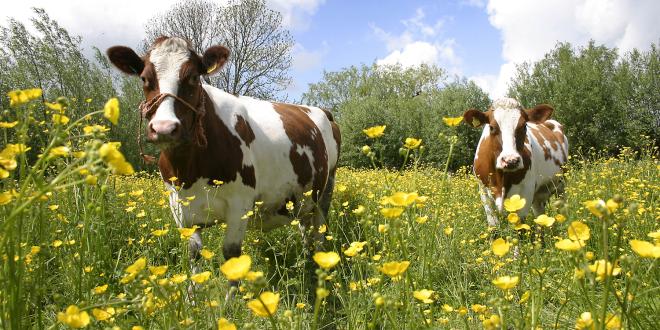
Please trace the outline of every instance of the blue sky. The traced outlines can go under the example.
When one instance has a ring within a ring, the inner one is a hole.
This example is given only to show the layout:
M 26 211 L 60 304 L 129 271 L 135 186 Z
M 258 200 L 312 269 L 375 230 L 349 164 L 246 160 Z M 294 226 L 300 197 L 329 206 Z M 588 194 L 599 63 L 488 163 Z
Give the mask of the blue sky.
M 473 75 L 497 72 L 502 63 L 501 48 L 498 30 L 489 24 L 487 12 L 482 8 L 457 1 L 409 1 L 401 2 L 368 0 L 370 1 L 330 1 L 321 5 L 307 25 L 300 29 L 292 31 L 296 41 L 311 58 L 305 57 L 293 66 L 296 83 L 290 89 L 294 99 L 298 91 L 306 89 L 307 83 L 320 81 L 323 69 L 333 71 L 361 63 L 370 64 L 384 58 L 393 50 L 387 47 L 387 35 L 393 40 L 409 32 L 411 40 L 417 39 L 432 43 L 450 42 L 456 59 L 439 58 L 439 62 L 452 74 Z M 426 35 L 407 22 L 412 20 L 417 24 L 434 30 L 432 35 Z
M 426 0 L 397 1 L 355 0 L 266 0 L 269 7 L 282 13 L 284 27 L 292 33 L 296 43 L 293 50 L 292 83 L 286 90 L 290 100 L 298 100 L 309 84 L 321 80 L 323 71 L 335 71 L 351 65 L 378 63 L 411 66 L 427 63 L 439 65 L 451 75 L 463 76 L 474 81 L 493 97 L 503 96 L 517 64 L 538 60 L 560 41 L 567 41 L 577 45 L 585 45 L 591 38 L 598 43 L 617 48 L 623 53 L 634 48 L 648 49 L 652 43 L 660 43 L 660 25 L 656 22 L 660 14 L 660 0 Z M 83 47 L 89 49 L 92 45 L 103 49 L 118 44 L 136 47 L 143 38 L 144 25 L 150 17 L 168 10 L 178 0 L 95 0 L 24 0 L 5 3 L 0 17 L 0 25 L 10 16 L 26 23 L 31 16 L 30 7 L 44 7 L 49 15 L 72 33 L 83 37 Z M 227 0 L 217 0 L 221 5 Z

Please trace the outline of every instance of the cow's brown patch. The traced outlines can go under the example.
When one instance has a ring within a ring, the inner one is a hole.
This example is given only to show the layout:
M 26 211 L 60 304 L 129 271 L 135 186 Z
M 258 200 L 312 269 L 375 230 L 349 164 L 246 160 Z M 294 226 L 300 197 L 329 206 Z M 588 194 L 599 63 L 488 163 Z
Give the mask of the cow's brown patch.
M 205 99 L 205 119 L 203 123 L 208 142 L 206 148 L 202 148 L 184 144 L 160 152 L 159 167 L 164 181 L 169 183 L 169 178 L 176 177 L 175 184 L 187 189 L 200 178 L 208 178 L 208 184 L 212 186 L 214 180 L 229 182 L 237 180 L 237 173 L 241 176 L 243 184 L 256 188 L 256 180 L 253 166 L 243 166 L 243 154 L 241 148 L 241 140 L 235 136 L 216 114 L 212 102 L 206 92 L 201 93 Z
M 307 114 L 311 111 L 308 108 L 296 105 L 277 103 L 273 103 L 274 110 L 279 114 L 283 124 L 285 132 L 291 141 L 292 146 L 289 152 L 290 161 L 298 178 L 298 182 L 302 187 L 306 187 L 311 181 L 312 185 L 312 199 L 317 202 L 319 196 L 324 190 L 328 175 L 328 159 L 326 147 L 320 130 Z M 298 152 L 299 147 L 301 148 L 306 147 L 310 149 L 312 154 L 313 160 L 308 159 L 307 154 Z
M 235 129 L 237 133 L 238 133 L 240 137 L 246 144 L 249 148 L 250 143 L 255 140 L 255 135 L 250 125 L 242 116 L 238 115 L 236 120 Z

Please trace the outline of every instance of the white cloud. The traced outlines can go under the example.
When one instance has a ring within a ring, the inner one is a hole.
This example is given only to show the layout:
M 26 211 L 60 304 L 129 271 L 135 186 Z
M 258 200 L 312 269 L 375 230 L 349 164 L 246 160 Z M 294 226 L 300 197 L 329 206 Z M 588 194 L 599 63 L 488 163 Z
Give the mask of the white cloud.
M 327 43 L 323 42 L 322 44 L 322 48 L 317 50 L 309 50 L 305 48 L 302 44 L 296 43 L 293 48 L 292 55 L 292 70 L 299 72 L 303 72 L 319 68 L 322 62 L 323 58 L 327 53 L 329 48 Z
M 303 30 L 307 28 L 309 24 L 309 21 L 319 8 L 326 0 L 267 0 L 270 7 L 282 13 L 283 19 L 283 24 L 286 28 L 296 30 Z
M 583 45 L 591 39 L 611 47 L 617 47 L 622 53 L 634 48 L 647 49 L 652 42 L 657 42 L 660 35 L 660 25 L 657 21 L 660 10 L 660 1 L 654 0 L 558 0 L 554 1 L 506 0 L 489 0 L 487 7 L 490 23 L 501 32 L 503 46 L 501 55 L 505 63 L 501 66 L 496 83 L 487 90 L 493 98 L 506 94 L 507 84 L 514 73 L 516 63 L 535 61 L 540 59 L 559 42 L 567 41 L 575 45 Z M 482 75 L 473 77 L 474 81 L 486 84 Z
M 144 37 L 144 26 L 149 19 L 158 14 L 166 11 L 179 1 L 175 0 L 142 1 L 128 0 L 101 0 L 91 2 L 87 0 L 53 1 L 43 0 L 24 0 L 20 1 L 10 1 L 3 4 L 3 10 L 0 16 L 0 24 L 5 24 L 8 17 L 12 17 L 29 26 L 29 18 L 34 16 L 30 7 L 44 8 L 49 16 L 65 28 L 72 34 L 83 37 L 83 46 L 88 50 L 93 46 L 99 47 L 102 51 L 111 46 L 119 44 L 137 48 Z M 267 0 L 270 7 L 282 13 L 284 27 L 290 29 L 303 28 L 324 0 Z M 223 5 L 227 0 L 213 1 Z
M 432 24 L 425 23 L 425 12 L 419 7 L 413 17 L 400 21 L 404 28 L 401 33 L 397 34 L 386 31 L 379 27 L 372 24 L 371 27 L 374 34 L 385 43 L 386 48 L 389 53 L 384 57 L 376 61 L 378 65 L 395 64 L 399 64 L 405 67 L 409 67 L 419 65 L 423 63 L 428 64 L 437 64 L 448 69 L 449 73 L 460 73 L 460 65 L 462 61 L 455 51 L 456 43 L 454 39 L 446 39 L 442 40 L 439 36 L 441 34 L 444 21 L 439 20 Z

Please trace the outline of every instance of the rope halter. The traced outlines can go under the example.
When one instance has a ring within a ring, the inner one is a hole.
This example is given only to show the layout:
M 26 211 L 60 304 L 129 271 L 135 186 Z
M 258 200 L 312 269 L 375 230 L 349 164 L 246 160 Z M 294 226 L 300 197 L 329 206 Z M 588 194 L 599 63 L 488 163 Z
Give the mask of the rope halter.
M 178 96 L 170 93 L 161 93 L 149 100 L 142 101 L 139 106 L 140 112 L 140 120 L 138 128 L 138 144 L 140 155 L 145 163 L 149 164 L 154 163 L 156 158 L 152 155 L 148 155 L 143 152 L 142 141 L 142 125 L 143 119 L 153 116 L 159 106 L 167 97 L 171 97 L 178 101 L 195 114 L 195 119 L 193 125 L 192 132 L 193 141 L 198 147 L 205 148 L 207 145 L 207 140 L 205 136 L 202 120 L 205 114 L 205 98 L 203 94 L 203 89 L 200 83 L 200 95 L 201 101 L 197 108 Z

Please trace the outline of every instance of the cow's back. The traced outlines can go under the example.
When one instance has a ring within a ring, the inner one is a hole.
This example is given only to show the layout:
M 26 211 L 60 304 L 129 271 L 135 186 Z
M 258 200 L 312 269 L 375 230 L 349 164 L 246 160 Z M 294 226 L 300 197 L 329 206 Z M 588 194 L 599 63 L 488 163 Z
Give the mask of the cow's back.
M 254 167 L 256 183 L 255 190 L 256 199 L 264 202 L 266 207 L 277 208 L 283 201 L 290 200 L 308 190 L 323 191 L 330 173 L 337 165 L 339 143 L 333 133 L 334 122 L 331 115 L 320 108 L 270 102 L 242 96 L 237 97 L 213 88 L 206 88 L 216 106 L 216 112 L 223 122 L 234 131 L 237 136 L 242 136 L 243 164 Z

